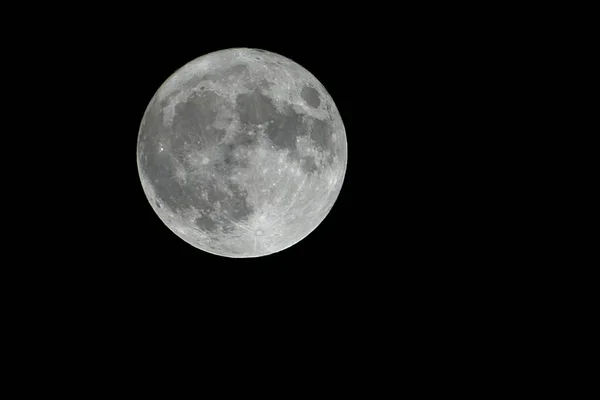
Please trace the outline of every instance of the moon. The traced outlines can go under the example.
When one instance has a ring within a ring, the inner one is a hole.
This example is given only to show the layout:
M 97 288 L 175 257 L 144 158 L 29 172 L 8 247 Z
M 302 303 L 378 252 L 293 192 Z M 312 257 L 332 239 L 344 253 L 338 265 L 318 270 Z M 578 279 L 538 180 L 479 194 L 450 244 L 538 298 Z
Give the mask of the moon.
M 258 49 L 234 48 L 203 55 L 180 68 L 159 87 L 146 109 L 139 130 L 137 145 L 137 166 L 143 190 L 153 210 L 166 226 L 185 242 L 208 253 L 231 258 L 259 257 L 279 252 L 294 245 L 313 232 L 331 210 L 341 190 L 347 165 L 347 146 L 346 131 L 339 112 L 331 96 L 317 78 L 297 63 L 281 55 Z

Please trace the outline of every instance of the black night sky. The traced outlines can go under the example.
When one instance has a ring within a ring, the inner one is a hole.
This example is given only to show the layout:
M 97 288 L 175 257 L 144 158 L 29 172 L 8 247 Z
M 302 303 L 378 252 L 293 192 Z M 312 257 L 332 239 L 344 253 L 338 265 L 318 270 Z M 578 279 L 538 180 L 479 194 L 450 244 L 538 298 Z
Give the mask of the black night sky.
M 428 382 L 417 389 L 446 386 L 430 376 L 426 368 L 455 371 L 471 383 L 472 375 L 454 367 L 470 345 L 481 361 L 499 359 L 486 353 L 491 347 L 502 353 L 506 337 L 521 338 L 520 327 L 499 339 L 486 339 L 489 332 L 501 332 L 504 303 L 527 285 L 517 252 L 529 245 L 527 224 L 516 224 L 511 210 L 524 204 L 523 190 L 505 190 L 512 183 L 503 173 L 514 165 L 516 155 L 506 149 L 521 149 L 525 129 L 510 117 L 529 110 L 514 100 L 520 93 L 511 84 L 510 71 L 521 71 L 519 61 L 503 57 L 495 33 L 505 37 L 506 25 L 486 30 L 493 11 L 470 18 L 471 6 L 395 3 L 388 10 L 373 4 L 349 3 L 327 16 L 326 3 L 310 5 L 248 3 L 248 12 L 224 3 L 218 11 L 202 3 L 199 10 L 185 4 L 145 3 L 132 9 L 90 5 L 48 5 L 56 18 L 33 6 L 44 22 L 30 26 L 18 23 L 5 42 L 34 57 L 26 74 L 5 76 L 20 89 L 3 93 L 25 113 L 9 119 L 20 125 L 13 133 L 27 138 L 23 147 L 4 146 L 19 158 L 5 170 L 33 190 L 31 194 L 3 185 L 24 231 L 19 237 L 18 257 L 5 259 L 6 271 L 18 270 L 19 279 L 3 279 L 6 287 L 15 289 L 6 305 L 20 320 L 4 325 L 31 341 L 15 350 L 41 349 L 43 363 L 19 354 L 20 360 L 44 371 L 59 371 L 69 383 L 79 380 L 56 366 L 65 360 L 78 370 L 103 381 L 88 386 L 93 390 L 115 380 L 128 380 L 147 367 L 160 375 L 164 369 L 183 367 L 203 384 L 207 377 L 198 366 L 217 371 L 229 380 L 231 366 L 270 374 L 253 360 L 263 361 L 263 349 L 273 350 L 277 357 L 266 361 L 286 374 L 289 361 L 328 380 L 337 373 L 345 376 L 334 389 L 351 388 L 371 372 L 376 378 L 367 387 L 368 398 L 384 379 L 401 388 L 411 377 L 395 367 L 396 361 Z M 220 257 L 196 249 L 171 232 L 153 211 L 141 186 L 136 159 L 138 132 L 146 107 L 161 84 L 180 67 L 203 54 L 235 47 L 259 48 L 283 55 L 306 68 L 326 87 L 340 112 L 347 134 L 348 162 L 342 190 L 329 214 L 313 232 L 289 249 L 267 256 L 243 259 Z M 5 64 L 20 72 L 25 61 L 7 57 Z M 103 373 L 87 372 L 86 364 L 99 365 Z M 217 352 L 216 363 L 203 357 L 209 351 Z M 179 354 L 187 361 L 159 361 Z M 43 161 L 30 155 L 33 148 L 43 153 Z M 148 386 L 148 373 L 143 384 L 132 380 L 137 389 Z M 31 173 L 21 174 L 21 165 L 33 166 Z M 488 374 L 476 358 L 471 365 Z M 536 303 L 525 319 L 538 314 Z M 11 100 L 18 93 L 28 97 L 22 101 Z M 71 363 L 64 348 L 76 355 Z
M 202 25 L 194 22 L 182 23 L 177 18 L 168 23 L 152 18 L 113 15 L 105 22 L 80 18 L 47 44 L 60 44 L 64 67 L 59 73 L 69 84 L 72 107 L 81 111 L 70 113 L 70 123 L 76 127 L 65 162 L 68 169 L 76 162 L 87 178 L 73 186 L 73 224 L 82 227 L 62 239 L 77 251 L 54 249 L 58 256 L 84 265 L 101 280 L 120 280 L 134 286 L 138 280 L 151 285 L 204 282 L 233 279 L 298 285 L 319 282 L 329 285 L 389 284 L 398 273 L 405 282 L 413 277 L 439 273 L 442 281 L 447 275 L 446 265 L 476 259 L 473 243 L 483 241 L 477 234 L 486 216 L 473 223 L 472 210 L 478 207 L 488 194 L 477 190 L 482 181 L 470 156 L 485 157 L 485 147 L 471 151 L 478 138 L 471 133 L 483 127 L 477 117 L 483 110 L 473 82 L 466 83 L 486 61 L 476 55 L 477 44 L 467 44 L 468 33 L 457 28 L 447 34 L 448 24 L 435 24 L 429 12 L 400 17 L 398 21 L 380 20 L 381 13 L 371 10 L 361 18 L 320 24 L 309 19 L 301 24 L 295 20 L 281 26 L 280 35 L 266 29 L 258 22 L 231 30 L 214 21 Z M 199 251 L 176 236 L 157 217 L 147 201 L 139 180 L 136 162 L 137 135 L 144 111 L 156 90 L 178 68 L 203 54 L 234 47 L 260 48 L 284 55 L 308 69 L 327 89 L 338 107 L 346 129 L 349 161 L 341 193 L 328 216 L 308 237 L 286 250 L 263 258 L 230 259 Z

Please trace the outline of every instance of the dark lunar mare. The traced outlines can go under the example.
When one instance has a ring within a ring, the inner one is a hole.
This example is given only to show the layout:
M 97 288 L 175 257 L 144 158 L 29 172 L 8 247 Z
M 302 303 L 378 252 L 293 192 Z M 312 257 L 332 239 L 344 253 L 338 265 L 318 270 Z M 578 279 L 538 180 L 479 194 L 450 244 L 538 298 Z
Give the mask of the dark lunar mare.
M 306 86 L 302 88 L 301 92 L 301 96 L 306 102 L 309 106 L 314 108 L 318 108 L 321 102 L 320 99 L 319 95 L 317 90 L 309 86 Z
M 291 157 L 297 155 L 296 141 L 297 137 L 306 133 L 306 129 L 303 125 L 302 115 L 296 113 L 290 105 L 287 105 L 282 114 L 276 114 L 271 120 L 266 130 L 268 136 L 271 142 L 279 149 L 289 149 Z
M 217 108 L 221 107 L 220 102 L 220 97 L 215 93 L 211 91 L 205 91 L 193 94 L 184 102 L 179 103 L 175 108 L 175 115 L 172 122 L 170 140 L 173 150 L 184 150 L 184 145 L 200 145 L 201 148 L 205 147 L 209 147 L 221 141 L 225 134 L 222 130 L 215 129 L 212 125 L 214 123 L 218 113 Z
M 310 131 L 310 136 L 312 140 L 316 143 L 317 148 L 321 151 L 328 151 L 329 153 L 325 161 L 325 166 L 330 166 L 332 165 L 336 149 L 335 148 L 332 138 L 333 133 L 333 129 L 330 121 L 325 121 L 316 119 L 312 119 L 312 125 Z
M 236 99 L 236 110 L 238 113 L 240 121 L 243 124 L 259 125 L 268 122 L 277 114 L 276 110 L 271 101 L 271 99 L 264 95 L 257 89 L 249 93 L 243 93 L 238 95 Z
M 200 180 L 193 174 L 187 174 L 185 184 L 176 178 L 177 171 L 174 159 L 187 171 L 193 171 L 186 158 L 187 154 L 205 147 L 213 147 L 223 139 L 225 132 L 211 127 L 217 115 L 215 110 L 218 100 L 216 94 L 207 91 L 193 96 L 176 106 L 171 128 L 164 126 L 162 108 L 154 104 L 146 115 L 140 134 L 140 143 L 142 150 L 140 157 L 140 167 L 150 181 L 157 197 L 169 209 L 178 213 L 185 210 L 198 210 L 203 214 L 193 222 L 201 229 L 210 232 L 216 232 L 219 222 L 223 232 L 230 232 L 235 228 L 235 224 L 246 220 L 254 211 L 247 201 L 247 193 L 235 183 L 227 179 L 236 167 L 244 167 L 243 161 L 232 156 L 237 145 L 252 145 L 253 141 L 242 136 L 231 143 L 217 145 L 217 158 L 213 162 L 213 167 L 217 173 L 214 178 L 204 178 Z M 168 153 L 159 151 L 160 137 L 169 139 L 170 149 Z M 220 202 L 222 216 L 217 216 L 215 203 Z M 219 184 L 226 186 L 230 193 L 219 188 Z M 202 196 L 202 191 L 206 191 L 206 201 Z
M 236 100 L 236 110 L 243 124 L 251 128 L 257 125 L 266 124 L 266 133 L 270 141 L 277 150 L 289 150 L 289 157 L 292 162 L 299 162 L 304 172 L 311 175 L 317 171 L 318 167 L 313 157 L 302 157 L 297 148 L 297 136 L 308 135 L 314 141 L 319 151 L 329 152 L 323 166 L 328 167 L 333 163 L 335 150 L 331 138 L 333 131 L 330 120 L 323 121 L 304 115 L 295 112 L 291 104 L 287 104 L 284 108 L 283 113 L 278 113 L 270 98 L 265 95 L 257 88 L 253 92 L 240 94 Z M 303 91 L 309 105 L 318 106 L 320 102 L 316 90 L 307 86 Z

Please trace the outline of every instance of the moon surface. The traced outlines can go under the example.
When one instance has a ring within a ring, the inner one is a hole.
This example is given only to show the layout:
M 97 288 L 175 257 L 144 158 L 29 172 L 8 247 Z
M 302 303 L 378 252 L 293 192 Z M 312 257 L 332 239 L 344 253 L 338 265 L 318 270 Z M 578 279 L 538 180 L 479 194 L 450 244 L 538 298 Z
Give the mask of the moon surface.
M 238 48 L 218 51 L 199 57 L 180 68 L 161 85 L 147 107 L 140 126 L 137 147 L 137 166 L 144 192 L 154 211 L 167 227 L 187 243 L 206 252 L 227 257 L 240 258 L 264 256 L 281 251 L 297 243 L 311 233 L 326 217 L 336 200 L 341 189 L 347 165 L 347 143 L 344 125 L 332 98 L 321 83 L 306 69 L 284 56 L 258 49 Z

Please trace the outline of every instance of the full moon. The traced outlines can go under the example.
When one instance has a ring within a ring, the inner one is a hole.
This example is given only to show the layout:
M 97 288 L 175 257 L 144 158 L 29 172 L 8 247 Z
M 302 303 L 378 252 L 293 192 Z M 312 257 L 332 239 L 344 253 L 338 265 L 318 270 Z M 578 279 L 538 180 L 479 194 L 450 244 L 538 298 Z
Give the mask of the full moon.
M 199 57 L 180 68 L 161 85 L 147 107 L 140 126 L 137 145 L 137 165 L 142 187 L 153 210 L 169 229 L 190 245 L 212 254 L 235 258 L 260 257 L 281 251 L 294 245 L 310 234 L 323 221 L 336 201 L 343 183 L 347 162 L 347 144 L 345 128 L 336 105 L 324 86 L 306 69 L 284 56 L 258 49 L 237 48 L 218 51 Z

